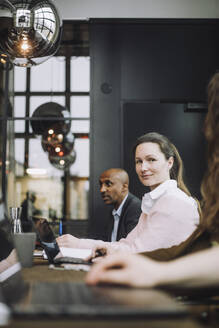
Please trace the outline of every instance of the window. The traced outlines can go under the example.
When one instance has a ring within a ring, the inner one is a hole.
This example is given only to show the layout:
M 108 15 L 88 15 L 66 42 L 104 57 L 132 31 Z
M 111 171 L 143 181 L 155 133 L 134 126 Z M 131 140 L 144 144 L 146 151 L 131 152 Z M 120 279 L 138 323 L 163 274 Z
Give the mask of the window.
M 31 68 L 14 67 L 14 111 L 12 121 L 14 125 L 15 164 L 14 179 L 15 186 L 14 191 L 17 204 L 21 204 L 29 190 L 36 193 L 36 200 L 34 205 L 39 211 L 40 215 L 54 221 L 61 219 L 88 219 L 89 167 L 89 142 L 90 120 L 90 62 L 89 53 L 84 46 L 75 50 L 73 39 L 65 45 L 65 39 L 69 34 L 64 30 L 73 29 L 80 31 L 87 28 L 84 23 L 64 23 L 63 42 L 57 55 L 51 58 L 42 64 Z M 51 122 L 60 124 L 69 127 L 64 132 L 50 136 L 45 127 L 45 134 L 42 127 L 48 126 Z M 54 113 L 47 115 L 47 108 L 52 103 L 58 104 L 62 108 L 61 117 L 57 114 L 54 121 Z M 45 106 L 45 112 L 39 111 L 39 106 Z M 79 37 L 80 32 L 73 34 Z M 83 44 L 86 40 L 80 40 Z M 57 147 L 53 147 L 55 141 Z M 62 149 L 64 155 L 61 157 Z M 37 131 L 36 126 L 40 127 Z M 61 150 L 59 145 L 61 142 Z

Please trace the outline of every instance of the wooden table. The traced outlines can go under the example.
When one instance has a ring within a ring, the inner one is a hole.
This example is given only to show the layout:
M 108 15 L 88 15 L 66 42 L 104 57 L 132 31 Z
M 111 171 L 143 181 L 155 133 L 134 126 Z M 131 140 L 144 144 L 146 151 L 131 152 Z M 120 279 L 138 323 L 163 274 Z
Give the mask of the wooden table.
M 74 320 L 59 318 L 49 319 L 29 320 L 21 319 L 12 320 L 7 327 L 12 328 L 68 328 L 72 327 L 79 328 L 89 327 L 102 328 L 139 328 L 143 327 L 158 328 L 195 328 L 210 327 L 208 323 L 204 325 L 196 320 L 193 320 L 192 315 L 185 318 L 177 319 L 170 318 L 159 320 L 124 320 L 112 320 L 108 321 L 104 320 L 86 321 L 82 319 L 80 320 Z M 36 259 L 34 262 L 34 266 L 30 268 L 26 268 L 22 269 L 22 274 L 26 282 L 55 282 L 53 283 L 62 282 L 83 282 L 87 272 L 68 270 L 58 270 L 50 269 L 47 261 L 40 259 Z

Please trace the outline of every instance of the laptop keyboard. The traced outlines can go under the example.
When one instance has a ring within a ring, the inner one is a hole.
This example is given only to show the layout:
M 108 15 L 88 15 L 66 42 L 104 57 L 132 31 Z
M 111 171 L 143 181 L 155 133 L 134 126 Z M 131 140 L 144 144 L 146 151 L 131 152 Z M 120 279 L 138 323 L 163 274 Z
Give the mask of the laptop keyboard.
M 38 283 L 33 286 L 34 289 L 32 302 L 35 304 L 46 304 L 61 305 L 80 304 L 87 305 L 102 304 L 107 302 L 102 295 L 100 296 L 98 292 L 95 292 L 96 287 L 90 287 L 83 283 L 56 283 L 58 284 L 50 283 Z M 93 297 L 95 293 L 96 297 Z

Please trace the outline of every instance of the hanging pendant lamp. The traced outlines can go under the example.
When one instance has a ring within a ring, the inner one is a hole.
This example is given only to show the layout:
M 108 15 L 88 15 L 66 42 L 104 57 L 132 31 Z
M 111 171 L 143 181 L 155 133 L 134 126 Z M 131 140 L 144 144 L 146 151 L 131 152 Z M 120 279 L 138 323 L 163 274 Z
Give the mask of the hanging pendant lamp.
M 56 52 L 60 44 L 62 32 L 62 22 L 60 19 L 57 9 L 51 0 L 0 0 L 0 51 L 9 56 L 10 60 L 14 65 L 28 67 L 42 63 Z
M 55 133 L 56 135 L 59 134 L 67 134 L 70 130 L 71 126 L 70 113 L 67 108 L 57 103 L 53 102 L 48 102 L 43 104 L 36 108 L 32 116 L 33 120 L 31 120 L 31 126 L 35 135 L 42 135 L 46 136 L 50 134 L 50 130 L 53 130 L 51 134 Z
M 64 171 L 69 170 L 70 166 L 75 163 L 76 157 L 76 153 L 74 149 L 71 153 L 71 154 L 65 156 L 59 157 L 61 156 L 50 156 L 48 157 L 51 164 L 56 168 Z

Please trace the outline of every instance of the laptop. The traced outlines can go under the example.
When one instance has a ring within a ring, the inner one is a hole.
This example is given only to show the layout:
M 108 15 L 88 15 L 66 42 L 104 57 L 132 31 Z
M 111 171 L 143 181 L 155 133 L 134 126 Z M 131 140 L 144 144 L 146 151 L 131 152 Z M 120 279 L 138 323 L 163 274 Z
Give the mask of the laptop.
M 33 217 L 32 220 L 33 225 L 33 229 L 36 233 L 41 246 L 44 250 L 49 262 L 49 263 L 60 264 L 64 263 L 83 264 L 91 265 L 93 263 L 84 259 L 92 254 L 92 250 L 80 249 L 82 250 L 72 249 L 60 248 L 56 241 L 56 237 L 47 219 L 43 218 Z
M 158 290 L 148 289 L 140 289 L 109 286 L 89 286 L 84 283 L 64 282 L 50 283 L 39 282 L 29 283 L 25 281 L 22 275 L 22 268 L 16 257 L 16 250 L 14 245 L 9 222 L 0 208 L 0 286 L 1 304 L 8 308 L 13 319 L 19 318 L 19 317 L 32 319 L 61 317 L 70 318 L 71 320 L 84 319 L 82 320 L 103 319 L 122 320 L 150 318 L 158 319 L 169 318 L 183 318 L 188 315 L 188 311 L 186 307 L 178 303 L 165 293 Z

